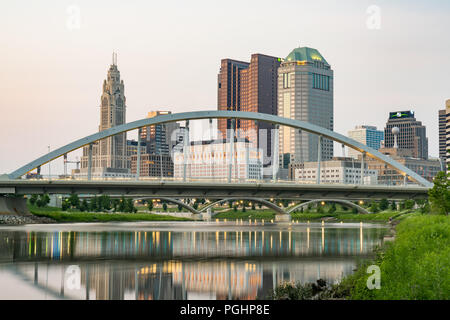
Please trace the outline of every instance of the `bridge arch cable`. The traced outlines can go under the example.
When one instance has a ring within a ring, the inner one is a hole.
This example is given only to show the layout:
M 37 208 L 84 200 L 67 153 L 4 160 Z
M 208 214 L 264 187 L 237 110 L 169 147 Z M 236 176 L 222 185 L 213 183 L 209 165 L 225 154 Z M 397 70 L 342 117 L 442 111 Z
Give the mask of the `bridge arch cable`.
M 285 118 L 273 115 L 253 112 L 233 111 L 196 111 L 189 112 L 161 115 L 151 118 L 147 118 L 116 126 L 93 134 L 77 140 L 42 156 L 19 168 L 8 175 L 9 179 L 17 179 L 31 171 L 41 166 L 70 152 L 88 145 L 94 142 L 122 133 L 140 128 L 159 124 L 189 120 L 230 118 L 261 121 L 281 125 L 298 129 L 327 138 L 345 145 L 360 152 L 365 152 L 367 156 L 377 159 L 399 171 L 402 175 L 407 176 L 421 185 L 431 188 L 433 184 L 415 172 L 384 154 L 357 141 L 338 133 L 310 123 L 298 120 Z

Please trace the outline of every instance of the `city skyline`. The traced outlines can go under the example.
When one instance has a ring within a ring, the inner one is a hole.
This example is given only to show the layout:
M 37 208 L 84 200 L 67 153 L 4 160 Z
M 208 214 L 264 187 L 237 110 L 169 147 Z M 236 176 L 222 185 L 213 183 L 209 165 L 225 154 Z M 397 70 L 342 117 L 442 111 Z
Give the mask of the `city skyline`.
M 0 147 L 5 154 L 17 154 L 13 159 L 1 158 L 0 173 L 6 173 L 47 152 L 49 144 L 52 149 L 97 131 L 99 98 L 102 79 L 112 51 L 119 52 L 118 64 L 127 85 L 128 122 L 144 118 L 147 112 L 159 105 L 167 105 L 174 113 L 189 110 L 216 110 L 216 80 L 220 58 L 228 57 L 244 60 L 253 52 L 284 57 L 294 46 L 303 45 L 318 48 L 333 66 L 336 78 L 335 99 L 335 132 L 345 133 L 359 123 L 382 127 L 390 110 L 413 110 L 428 130 L 431 156 L 438 157 L 438 125 L 436 117 L 437 110 L 442 109 L 448 96 L 443 78 L 449 72 L 449 64 L 444 63 L 448 44 L 430 36 L 428 31 L 448 28 L 449 22 L 442 19 L 449 6 L 438 0 L 426 8 L 415 2 L 403 2 L 393 5 L 380 1 L 381 15 L 381 26 L 379 30 L 368 29 L 366 25 L 368 2 L 351 6 L 347 4 L 337 11 L 333 22 L 320 19 L 324 26 L 311 34 L 277 29 L 262 36 L 250 26 L 252 22 L 263 20 L 268 14 L 268 8 L 264 7 L 260 16 L 238 27 L 249 27 L 248 32 L 236 38 L 226 37 L 223 44 L 214 41 L 207 51 L 204 46 L 188 47 L 186 41 L 196 39 L 195 44 L 200 44 L 201 36 L 193 34 L 182 40 L 177 36 L 196 30 L 197 23 L 187 24 L 187 31 L 168 30 L 168 41 L 155 36 L 156 42 L 133 43 L 138 37 L 127 40 L 123 29 L 114 37 L 107 35 L 97 44 L 92 40 L 104 33 L 103 27 L 92 24 L 91 15 L 99 8 L 81 3 L 79 7 L 81 20 L 80 29 L 67 28 L 69 3 L 62 3 L 51 8 L 36 8 L 31 3 L 22 15 L 17 12 L 19 5 L 11 4 L 3 14 L 15 17 L 17 21 L 2 15 L 5 24 L 13 31 L 5 35 L 1 57 L 6 66 L 1 75 L 3 101 L 2 106 L 4 124 L 0 130 L 2 137 L 15 137 L 15 139 L 4 139 Z M 348 21 L 342 25 L 336 25 L 337 31 L 354 30 L 347 36 L 334 34 L 336 39 L 331 38 L 322 32 L 337 20 L 341 21 L 348 17 Z M 318 5 L 304 3 L 310 11 L 316 13 L 315 18 L 329 17 L 331 10 L 320 15 Z M 127 17 L 140 14 L 131 7 L 115 7 L 114 15 L 123 9 Z M 138 18 L 131 28 L 142 26 L 148 30 L 155 26 Z M 360 46 L 352 46 L 350 52 L 342 47 L 350 44 L 351 37 L 356 37 L 362 41 Z M 295 28 L 320 26 L 310 19 L 306 19 Z M 422 23 L 416 27 L 410 18 L 419 13 L 423 14 Z M 204 2 L 208 22 L 217 15 Z M 414 74 L 423 76 L 408 77 L 412 61 L 421 62 L 414 65 Z M 188 75 L 195 72 L 202 81 L 188 81 Z M 195 57 L 204 63 L 194 65 L 185 62 Z M 280 8 L 300 6 L 300 4 L 282 2 Z M 249 34 L 256 34 L 255 40 L 243 42 Z M 174 14 L 179 16 L 184 8 L 181 4 Z M 35 23 L 39 20 L 33 33 L 28 29 Z M 159 7 L 151 14 L 168 9 Z M 415 39 L 404 37 L 415 32 Z M 358 94 L 353 93 L 355 85 L 360 89 Z M 44 16 L 29 15 L 43 11 Z M 22 19 L 32 19 L 25 26 Z M 335 5 L 327 3 L 330 9 L 336 9 Z M 218 29 L 221 35 L 227 30 Z M 195 16 L 191 9 L 188 15 Z M 438 81 L 429 82 L 430 77 Z

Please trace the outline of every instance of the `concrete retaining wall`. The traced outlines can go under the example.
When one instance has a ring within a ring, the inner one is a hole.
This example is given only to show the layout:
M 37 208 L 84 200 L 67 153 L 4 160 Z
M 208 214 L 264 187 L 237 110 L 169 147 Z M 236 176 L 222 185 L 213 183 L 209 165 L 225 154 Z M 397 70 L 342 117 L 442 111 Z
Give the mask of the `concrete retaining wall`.
M 25 198 L 20 198 L 6 197 L 0 196 L 0 214 L 13 215 L 31 215 L 30 211 L 28 210 L 27 203 L 27 199 Z

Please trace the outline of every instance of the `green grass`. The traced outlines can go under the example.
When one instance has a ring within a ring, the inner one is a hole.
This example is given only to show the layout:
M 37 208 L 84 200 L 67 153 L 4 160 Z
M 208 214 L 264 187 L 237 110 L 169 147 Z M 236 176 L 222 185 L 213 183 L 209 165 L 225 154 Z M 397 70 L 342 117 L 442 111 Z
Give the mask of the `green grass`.
M 337 221 L 344 221 L 349 222 L 354 221 L 358 222 L 362 221 L 381 222 L 387 222 L 390 218 L 394 219 L 411 211 L 406 211 L 400 212 L 387 210 L 379 213 L 371 214 L 365 214 L 353 213 L 350 211 L 337 211 L 331 214 L 327 213 L 306 212 L 302 213 L 299 212 L 295 213 L 291 213 L 292 220 L 307 221 L 319 221 L 325 218 L 332 218 Z M 262 220 L 260 219 L 269 220 L 274 219 L 276 214 L 273 210 L 267 209 L 254 210 L 248 209 L 243 213 L 241 208 L 236 211 L 232 209 L 215 214 L 214 218 L 223 219 L 253 219 Z
M 411 212 L 409 211 L 405 211 L 401 212 L 388 210 L 383 212 L 366 214 L 352 213 L 349 211 L 345 212 L 345 211 L 336 212 L 331 214 L 327 213 L 317 213 L 313 212 L 297 213 L 292 213 L 291 215 L 293 220 L 298 220 L 302 221 L 311 220 L 320 220 L 324 218 L 331 217 L 335 219 L 335 220 L 351 222 L 352 221 L 358 221 L 387 222 L 390 218 L 394 219 L 402 215 Z
M 41 208 L 30 206 L 30 210 L 34 215 L 51 218 L 59 222 L 101 222 L 120 221 L 124 222 L 129 221 L 190 221 L 191 219 L 180 217 L 161 215 L 146 213 L 97 213 L 73 211 L 63 212 L 60 208 L 50 207 L 45 207 Z
M 246 209 L 246 212 L 242 212 L 241 208 L 237 210 L 239 211 L 235 211 L 232 209 L 218 213 L 214 216 L 214 218 L 221 219 L 241 219 L 245 220 L 252 219 L 262 220 L 262 219 L 266 220 L 270 220 L 275 218 L 275 212 L 272 210 L 268 209 L 264 209 L 256 210 Z
M 347 291 L 351 299 L 412 299 L 416 300 L 439 299 L 450 299 L 450 216 L 424 215 L 413 213 L 402 220 L 396 227 L 397 234 L 394 242 L 386 244 L 385 248 L 379 253 L 375 261 L 367 262 L 358 268 L 357 272 L 344 279 L 339 286 L 343 291 Z M 370 275 L 365 272 L 366 267 L 371 264 L 379 265 L 381 272 L 381 288 L 371 290 L 367 289 L 367 280 Z

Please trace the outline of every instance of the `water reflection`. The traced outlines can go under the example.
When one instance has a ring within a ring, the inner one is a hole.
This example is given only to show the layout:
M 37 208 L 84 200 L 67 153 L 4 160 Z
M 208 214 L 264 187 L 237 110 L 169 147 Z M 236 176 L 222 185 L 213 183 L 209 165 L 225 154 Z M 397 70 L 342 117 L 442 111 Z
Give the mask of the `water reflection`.
M 0 228 L 0 281 L 11 276 L 21 279 L 38 290 L 38 298 L 110 299 L 251 299 L 267 296 L 280 281 L 294 281 L 309 282 L 321 278 L 331 282 L 338 282 L 343 275 L 351 273 L 358 257 L 364 257 L 371 253 L 375 247 L 381 244 L 386 229 L 360 225 L 352 226 L 293 225 L 286 227 L 271 225 L 229 227 L 218 225 L 212 229 L 199 227 L 181 230 L 174 224 L 170 231 L 166 228 L 135 230 L 104 229 L 100 231 L 67 230 L 51 231 L 39 228 L 15 229 Z M 2 286 L 0 292 L 7 286 Z

